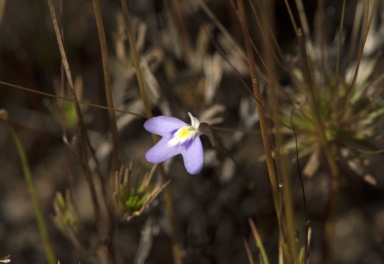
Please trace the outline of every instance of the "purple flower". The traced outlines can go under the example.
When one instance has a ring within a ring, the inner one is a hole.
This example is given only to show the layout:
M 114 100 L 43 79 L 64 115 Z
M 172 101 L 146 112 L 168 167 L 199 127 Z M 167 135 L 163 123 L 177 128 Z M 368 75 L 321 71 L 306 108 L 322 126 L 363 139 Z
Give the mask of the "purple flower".
M 148 161 L 152 163 L 160 163 L 176 155 L 180 154 L 183 156 L 184 164 L 189 174 L 197 174 L 201 172 L 203 165 L 204 157 L 202 144 L 199 136 L 203 133 L 198 130 L 200 123 L 198 119 L 192 116 L 192 114 L 188 113 L 191 119 L 191 125 L 188 124 L 174 117 L 160 116 L 151 118 L 144 123 L 144 126 L 147 131 L 162 136 L 161 140 L 147 152 L 145 156 Z

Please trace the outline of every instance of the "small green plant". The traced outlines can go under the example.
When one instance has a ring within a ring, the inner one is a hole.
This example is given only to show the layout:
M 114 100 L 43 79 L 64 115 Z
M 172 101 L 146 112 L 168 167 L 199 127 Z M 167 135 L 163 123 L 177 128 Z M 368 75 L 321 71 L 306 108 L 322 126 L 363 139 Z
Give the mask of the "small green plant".
M 65 129 L 71 131 L 71 132 L 76 131 L 79 122 L 78 117 L 76 110 L 75 103 L 70 101 L 55 101 L 45 98 L 44 103 L 47 109 L 50 114 L 59 125 L 64 126 L 65 124 Z M 92 116 L 86 113 L 88 106 L 86 105 L 80 105 L 80 109 L 83 115 L 84 123 L 89 124 L 92 120 Z M 81 82 L 76 78 L 75 85 L 75 89 L 79 100 L 82 100 L 82 91 Z M 68 92 L 65 97 L 70 99 L 70 95 Z
M 140 169 L 131 162 L 130 162 L 128 167 L 122 167 L 119 174 L 118 172 L 116 176 L 115 193 L 115 200 L 118 207 L 123 215 L 123 219 L 127 221 L 136 216 L 140 216 L 153 200 L 159 195 L 166 185 L 168 185 L 169 181 L 161 186 L 154 186 L 151 180 L 157 165 L 154 165 L 150 172 L 141 173 Z
M 362 176 L 366 171 L 361 168 L 365 167 L 364 162 L 363 154 L 372 151 L 378 151 L 375 143 L 383 139 L 380 133 L 382 116 L 384 112 L 384 102 L 375 102 L 371 95 L 373 86 L 368 74 L 367 79 L 357 82 L 348 94 L 349 85 L 344 81 L 338 83 L 335 78 L 324 84 L 317 96 L 317 107 L 319 111 L 324 130 L 326 140 L 330 146 L 334 155 L 345 160 L 350 169 Z M 313 107 L 309 102 L 307 92 L 299 87 L 303 87 L 304 80 L 301 77 L 299 70 L 297 70 L 296 86 L 300 88 L 292 91 L 291 96 L 296 103 L 296 109 L 292 116 L 287 115 L 282 117 L 285 124 L 289 127 L 293 127 L 298 137 L 298 142 L 299 158 L 310 156 L 304 168 L 304 174 L 312 176 L 317 172 L 321 163 L 319 160 L 321 149 L 321 145 L 318 135 Z M 294 139 L 287 143 L 286 148 L 292 152 L 296 151 Z
M 282 119 L 285 126 L 291 129 L 288 133 L 295 135 L 284 145 L 284 152 L 298 153 L 299 158 L 308 157 L 303 171 L 305 175 L 314 176 L 322 167 L 321 175 L 325 175 L 328 188 L 326 195 L 323 248 L 323 262 L 328 263 L 331 258 L 331 247 L 334 235 L 334 220 L 339 207 L 339 199 L 346 167 L 371 183 L 375 182 L 373 178 L 368 176 L 366 169 L 367 165 L 364 153 L 382 151 L 376 148 L 378 142 L 383 140 L 382 131 L 382 124 L 384 109 L 384 103 L 378 100 L 382 95 L 382 86 L 383 73 L 376 77 L 374 71 L 377 60 L 378 51 L 368 47 L 380 47 L 381 40 L 374 37 L 376 32 L 373 23 L 373 19 L 377 14 L 377 1 L 365 2 L 357 5 L 355 13 L 355 22 L 352 32 L 353 40 L 347 49 L 342 49 L 343 21 L 346 2 L 342 2 L 342 13 L 339 31 L 335 37 L 336 41 L 326 40 L 324 34 L 325 22 L 324 7 L 320 4 L 317 11 L 318 17 L 322 17 L 314 29 L 313 40 L 309 31 L 305 13 L 301 14 L 300 19 L 303 29 L 297 27 L 292 16 L 292 23 L 300 46 L 299 59 L 294 62 L 289 62 L 286 68 L 292 82 L 285 93 L 294 105 L 284 105 Z M 301 6 L 297 5 L 299 11 Z
M 62 193 L 58 192 L 54 201 L 53 206 L 55 213 L 53 217 L 53 221 L 58 230 L 63 234 L 79 249 L 82 247 L 80 242 L 81 234 L 81 226 L 77 212 L 69 191 L 66 191 L 64 199 Z

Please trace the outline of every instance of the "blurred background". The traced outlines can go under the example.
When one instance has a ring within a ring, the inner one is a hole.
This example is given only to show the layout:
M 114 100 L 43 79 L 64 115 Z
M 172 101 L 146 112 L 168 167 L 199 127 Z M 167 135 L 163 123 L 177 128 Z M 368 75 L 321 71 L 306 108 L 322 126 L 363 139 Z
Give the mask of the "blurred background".
M 247 59 L 235 1 L 209 0 L 127 0 L 127 4 L 148 98 L 154 115 L 174 116 L 189 123 L 187 111 L 210 124 L 219 144 L 212 145 L 208 137 L 202 136 L 205 154 L 204 170 L 198 175 L 187 175 L 180 156 L 164 163 L 166 171 L 185 263 L 250 263 L 244 242 L 248 243 L 256 263 L 262 263 L 248 221 L 250 217 L 255 222 L 271 263 L 278 263 L 279 226 L 277 222 L 265 160 Z M 0 108 L 8 110 L 10 122 L 15 129 L 24 147 L 55 252 L 60 263 L 103 263 L 100 251 L 106 242 L 99 236 L 88 184 L 82 169 L 82 155 L 79 151 L 78 117 L 73 103 L 59 98 L 72 98 L 62 66 L 58 42 L 54 30 L 48 3 L 43 1 L 0 0 Z M 331 82 L 337 54 L 341 54 L 339 78 L 348 80 L 350 65 L 360 65 L 361 74 L 355 80 L 362 87 L 372 84 L 365 105 L 382 105 L 383 87 L 380 83 L 384 34 L 382 1 L 377 1 L 373 12 L 367 1 L 346 1 L 343 10 L 343 1 L 305 1 L 301 15 L 306 15 L 313 49 L 307 50 L 314 65 L 324 63 L 315 74 L 321 90 Z M 100 195 L 104 187 L 111 201 L 119 200 L 119 190 L 110 186 L 112 141 L 108 111 L 99 106 L 107 106 L 100 44 L 92 1 L 53 1 L 77 96 L 80 100 L 84 123 L 96 159 L 89 158 L 89 165 Z M 383 153 L 351 155 L 341 147 L 337 162 L 340 167 L 340 190 L 335 214 L 330 263 L 384 263 L 384 182 Z M 130 168 L 130 174 L 137 183 L 153 166 L 145 160 L 144 154 L 153 144 L 151 136 L 144 128 L 146 113 L 140 94 L 126 29 L 121 2 L 100 0 L 107 45 L 112 94 L 116 113 L 119 145 L 117 164 L 121 181 L 123 168 Z M 13 263 L 46 263 L 43 246 L 18 154 L 5 123 L 0 122 L 0 258 L 10 255 Z M 324 225 L 330 198 L 330 184 L 329 169 L 318 149 L 306 148 L 305 129 L 297 131 L 297 140 L 303 146 L 296 149 L 291 126 L 287 125 L 284 135 L 288 170 L 292 178 L 292 190 L 298 241 L 304 242 L 306 219 L 311 229 L 308 263 L 324 263 Z M 127 214 L 115 206 L 114 220 L 116 233 L 114 243 L 116 263 L 172 263 L 172 228 L 166 211 L 164 198 L 161 192 L 138 217 L 127 219 Z M 281 117 L 286 121 L 302 94 L 291 75 L 300 76 L 300 51 L 285 1 L 271 1 L 274 45 L 285 65 L 277 64 L 273 75 L 280 89 Z M 259 1 L 245 1 L 249 28 L 256 50 L 262 51 L 263 36 L 259 20 L 264 14 Z M 362 134 L 369 139 L 369 150 L 382 150 L 383 108 L 379 109 L 370 123 L 363 123 L 357 128 L 373 126 L 372 131 Z M 255 53 L 261 87 L 266 105 L 269 83 L 263 64 L 265 53 Z M 74 220 L 64 229 L 57 209 L 58 193 L 66 197 L 66 210 Z M 358 49 L 365 29 L 355 25 L 368 20 L 369 14 L 373 17 L 364 52 Z M 299 154 L 307 206 L 305 210 L 297 165 L 296 150 Z M 152 189 L 162 185 L 158 174 L 154 173 L 151 182 Z M 295 1 L 287 1 L 292 7 L 294 18 L 299 21 L 300 14 L 295 7 Z M 274 137 L 273 122 L 267 109 L 271 141 Z M 103 207 L 101 223 L 108 223 L 106 211 Z M 96 167 L 104 181 L 97 179 Z M 340 22 L 343 30 L 339 43 Z

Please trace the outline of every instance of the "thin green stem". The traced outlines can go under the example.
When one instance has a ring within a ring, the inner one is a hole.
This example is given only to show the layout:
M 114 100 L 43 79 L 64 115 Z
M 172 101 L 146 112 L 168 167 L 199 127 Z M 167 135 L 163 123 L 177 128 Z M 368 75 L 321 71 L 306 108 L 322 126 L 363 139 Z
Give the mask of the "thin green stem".
M 264 247 L 262 240 L 254 223 L 252 219 L 250 218 L 248 221 L 252 231 L 257 247 L 259 248 L 261 257 L 263 261 L 263 264 L 270 264 L 269 259 Z
M 256 99 L 256 106 L 259 116 L 259 121 L 264 150 L 265 151 L 267 167 L 270 181 L 272 189 L 272 193 L 275 206 L 277 214 L 279 215 L 280 209 L 278 183 L 272 155 L 271 147 L 269 142 L 267 122 L 266 121 L 266 115 L 261 95 L 259 84 L 258 77 L 256 69 L 252 46 L 249 38 L 250 36 L 247 24 L 245 13 L 244 5 L 242 0 L 238 0 L 238 5 L 240 17 L 240 21 L 246 50 L 250 71 L 252 83 L 253 91 L 254 95 Z
M 36 218 L 41 236 L 42 236 L 45 253 L 48 263 L 52 264 L 56 264 L 57 260 L 55 254 L 49 235 L 47 228 L 38 199 L 35 187 L 34 187 L 30 170 L 29 166 L 24 150 L 17 134 L 13 127 L 7 122 L 6 122 L 8 130 L 9 130 L 13 140 L 16 146 L 21 162 L 23 172 L 31 200 L 33 205 Z

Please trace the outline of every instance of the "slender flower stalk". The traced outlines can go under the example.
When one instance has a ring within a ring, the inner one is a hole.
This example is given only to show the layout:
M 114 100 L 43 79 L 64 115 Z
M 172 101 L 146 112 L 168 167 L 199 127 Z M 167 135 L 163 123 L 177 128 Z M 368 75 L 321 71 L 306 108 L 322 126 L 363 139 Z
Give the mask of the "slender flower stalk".
M 122 9 L 126 26 L 127 34 L 130 45 L 133 62 L 135 67 L 138 84 L 140 92 L 141 98 L 143 102 L 147 117 L 149 118 L 153 116 L 145 90 L 143 77 L 141 72 L 139 56 L 136 47 L 133 33 L 129 17 L 128 9 L 126 1 L 121 0 Z M 172 198 L 169 190 L 166 186 L 163 192 L 165 200 L 166 207 L 173 233 L 172 236 L 172 247 L 173 259 L 175 264 L 183 264 L 182 253 L 181 255 L 182 250 L 181 241 L 179 237 L 179 233 L 177 229 L 176 219 L 173 206 Z M 168 180 L 162 166 L 159 166 L 159 170 L 163 184 L 165 184 Z M 153 141 L 156 142 L 158 141 L 157 136 L 153 135 Z
M 7 127 L 16 146 L 21 163 L 21 167 L 23 171 L 26 183 L 29 193 L 34 209 L 36 219 L 43 242 L 44 249 L 47 260 L 49 264 L 53 264 L 57 263 L 56 255 L 51 242 L 48 231 L 46 223 L 43 216 L 42 210 L 40 205 L 35 187 L 33 183 L 32 177 L 27 158 L 24 150 L 20 140 L 15 130 L 9 122 L 8 119 L 8 112 L 2 109 L 0 111 L 0 119 L 6 122 Z

